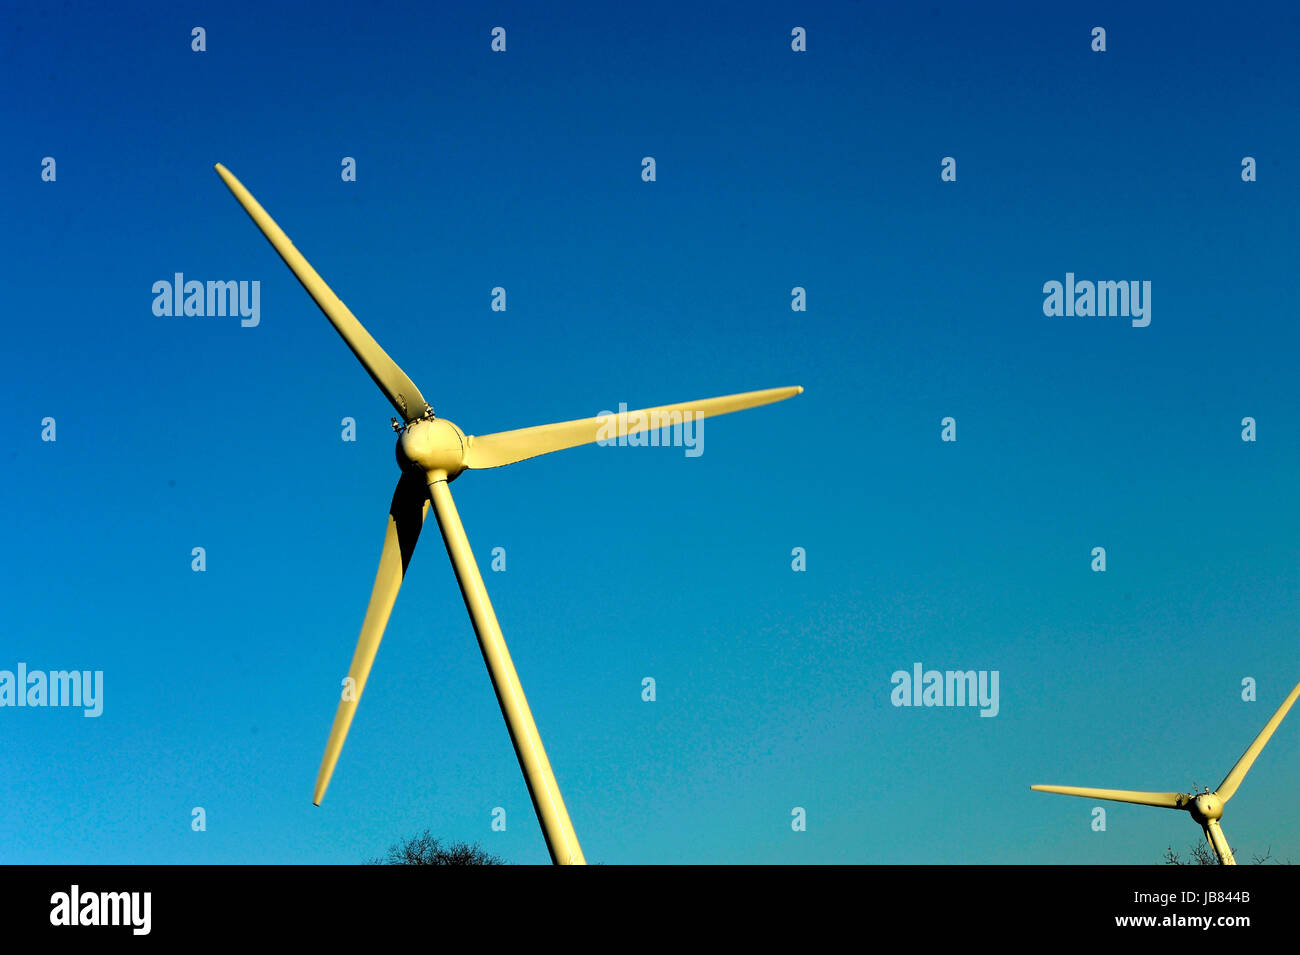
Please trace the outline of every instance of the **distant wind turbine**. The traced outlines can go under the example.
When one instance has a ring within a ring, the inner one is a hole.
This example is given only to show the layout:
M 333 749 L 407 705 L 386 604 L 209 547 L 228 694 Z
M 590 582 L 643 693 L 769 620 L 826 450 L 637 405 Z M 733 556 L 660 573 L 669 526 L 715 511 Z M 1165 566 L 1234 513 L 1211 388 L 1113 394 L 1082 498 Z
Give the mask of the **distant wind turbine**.
M 349 673 L 352 692 L 342 695 L 316 782 L 313 803 L 322 802 L 431 502 L 550 854 L 555 864 L 586 864 L 448 486 L 464 470 L 495 468 L 554 451 L 663 427 L 665 422 L 725 414 L 786 399 L 803 392 L 801 387 L 769 389 L 657 407 L 616 416 L 589 418 L 471 437 L 450 421 L 437 418 L 418 389 L 344 305 L 244 186 L 221 163 L 215 166 L 217 173 L 325 315 L 399 414 L 397 456 L 402 473 L 393 496 L 379 567 Z
M 1297 683 L 1267 724 L 1228 773 L 1215 791 L 1202 793 L 1148 792 L 1048 785 L 1032 785 L 1032 790 L 1166 808 L 1185 810 L 1202 826 L 1209 844 L 1223 865 L 1236 865 L 1230 846 L 1219 824 L 1225 805 L 1234 795 L 1255 761 L 1300 694 L 1300 683 Z

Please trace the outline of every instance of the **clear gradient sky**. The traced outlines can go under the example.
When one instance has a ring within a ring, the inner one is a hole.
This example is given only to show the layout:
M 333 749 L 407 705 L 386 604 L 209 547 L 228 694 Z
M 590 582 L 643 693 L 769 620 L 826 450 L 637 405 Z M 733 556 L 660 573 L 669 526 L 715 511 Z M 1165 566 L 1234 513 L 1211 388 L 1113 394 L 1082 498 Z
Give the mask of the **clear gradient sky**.
M 704 423 L 704 450 L 587 447 L 459 479 L 452 487 L 588 860 L 603 862 L 1151 863 L 1202 838 L 1186 814 L 1111 804 L 1106 833 L 1091 832 L 1091 802 L 1030 792 L 1032 782 L 1165 790 L 1217 784 L 1300 675 L 1300 339 L 1296 323 L 1300 163 L 1300 13 L 1294 5 L 970 4 L 333 4 L 10 5 L 0 31 L 3 338 L 0 590 L 0 669 L 102 669 L 105 712 L 0 708 L 0 863 L 356 863 L 425 828 L 528 863 L 548 855 L 440 538 L 425 530 L 324 806 L 311 806 L 312 785 L 373 580 L 396 469 L 388 404 L 211 169 L 220 161 L 241 179 L 443 415 L 473 434 L 777 385 L 804 385 L 800 398 Z M 1291 715 L 1229 806 L 1223 825 L 1237 851 L 1300 859 L 1300 716 Z M 1044 316 L 1042 284 L 1066 276 L 1152 282 L 1152 323 Z M 1000 712 L 891 706 L 892 672 L 925 667 L 1000 671 Z M 194 280 L 260 280 L 261 320 L 154 316 L 152 285 L 179 272 Z M 1241 157 L 1257 158 L 1258 182 L 1241 181 Z M 939 181 L 943 156 L 957 158 L 957 182 Z M 492 27 L 507 28 L 507 52 L 489 50 Z M 507 312 L 489 310 L 492 287 L 507 288 Z M 957 419 L 957 442 L 940 442 L 942 417 Z M 506 573 L 486 569 L 496 546 L 507 549 Z M 1242 678 L 1258 680 L 1258 703 L 1241 701 Z M 792 27 L 807 28 L 807 52 L 791 52 Z M 656 157 L 657 182 L 641 181 L 641 157 Z M 792 287 L 807 288 L 807 312 L 790 310 Z M 791 548 L 807 548 L 807 572 L 791 571 Z M 358 181 L 341 181 L 342 157 L 356 157 Z M 1095 546 L 1107 548 L 1107 572 L 1089 570 Z M 342 417 L 357 419 L 357 441 L 340 440 Z M 1244 416 L 1257 419 L 1258 441 L 1240 440 Z M 190 50 L 193 26 L 206 28 L 206 53 Z M 1089 49 L 1096 25 L 1107 28 L 1106 53 Z

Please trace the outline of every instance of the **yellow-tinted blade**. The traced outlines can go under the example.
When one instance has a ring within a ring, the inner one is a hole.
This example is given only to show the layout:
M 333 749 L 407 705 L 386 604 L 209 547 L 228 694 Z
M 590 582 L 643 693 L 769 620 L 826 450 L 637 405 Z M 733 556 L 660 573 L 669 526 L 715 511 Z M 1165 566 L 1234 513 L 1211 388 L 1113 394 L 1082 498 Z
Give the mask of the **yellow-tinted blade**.
M 502 466 L 547 453 L 681 423 L 688 411 L 693 419 L 725 414 L 783 400 L 802 393 L 803 387 L 796 386 L 755 391 L 663 406 L 471 437 L 467 451 L 466 466 L 472 469 L 484 469 Z
M 1079 787 L 1042 785 L 1032 785 L 1032 789 L 1037 791 L 1115 801 L 1166 808 L 1183 808 L 1190 801 L 1184 794 L 1168 792 L 1148 792 Z
M 1289 710 L 1300 695 L 1300 683 L 1297 684 L 1246 751 L 1232 768 L 1216 790 L 1216 794 L 1225 803 L 1233 796 L 1252 765 Z
M 349 729 L 430 504 L 426 487 L 421 476 L 404 473 L 393 495 L 378 571 L 348 676 L 330 733 L 316 783 L 313 801 L 318 806 L 323 798 Z
M 222 164 L 216 164 L 215 169 L 230 190 L 332 324 L 375 382 L 406 421 L 423 416 L 425 409 L 425 400 L 415 385 L 378 344 L 296 248 L 285 234 L 244 186 Z

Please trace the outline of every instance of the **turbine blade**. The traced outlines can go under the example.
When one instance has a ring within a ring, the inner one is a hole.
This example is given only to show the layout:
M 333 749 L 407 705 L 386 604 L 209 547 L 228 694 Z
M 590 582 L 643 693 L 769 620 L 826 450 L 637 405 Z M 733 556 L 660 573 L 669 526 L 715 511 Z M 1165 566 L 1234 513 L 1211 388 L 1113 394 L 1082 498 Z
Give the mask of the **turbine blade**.
M 1300 683 L 1297 683 L 1290 693 L 1259 734 L 1233 767 L 1218 787 L 1215 794 L 1226 804 L 1235 793 L 1257 757 L 1290 709 L 1300 695 Z
M 466 466 L 472 470 L 499 467 L 551 452 L 680 423 L 687 412 L 696 418 L 725 414 L 787 399 L 801 393 L 804 388 L 797 386 L 748 392 L 657 407 L 471 437 L 467 449 Z
M 219 163 L 214 167 L 229 189 L 331 323 L 371 377 L 406 422 L 421 417 L 425 411 L 426 403 L 418 388 L 378 344 L 296 248 L 286 235 L 236 177 Z
M 430 504 L 423 477 L 404 472 L 393 495 L 383 548 L 369 604 L 362 624 L 360 636 L 348 674 L 351 683 L 346 687 L 332 726 L 317 779 L 313 799 L 313 803 L 320 806 L 349 729 Z
M 1041 785 L 1032 785 L 1032 789 L 1037 791 L 1122 802 L 1166 808 L 1183 808 L 1189 800 L 1184 794 L 1169 792 L 1147 792 L 1081 787 Z

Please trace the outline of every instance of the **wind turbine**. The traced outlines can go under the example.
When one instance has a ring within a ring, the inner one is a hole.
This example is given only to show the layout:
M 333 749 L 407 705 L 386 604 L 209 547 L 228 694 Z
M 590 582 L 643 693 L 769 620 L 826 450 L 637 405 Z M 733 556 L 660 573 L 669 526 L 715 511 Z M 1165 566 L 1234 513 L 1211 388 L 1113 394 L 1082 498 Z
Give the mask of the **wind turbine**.
M 1032 785 L 1032 790 L 1068 795 L 1185 810 L 1202 826 L 1209 844 L 1223 865 L 1236 865 L 1233 855 L 1219 822 L 1226 804 L 1236 792 L 1256 759 L 1300 694 L 1298 682 L 1266 725 L 1228 773 L 1215 791 L 1202 793 L 1148 792 L 1048 785 Z
M 342 699 L 338 707 L 317 778 L 313 802 L 320 806 L 338 759 L 430 504 L 431 503 L 553 862 L 557 864 L 586 864 L 448 485 L 464 471 L 499 467 L 547 453 L 666 426 L 666 422 L 724 414 L 783 400 L 803 392 L 801 387 L 777 388 L 668 405 L 620 415 L 568 421 L 479 436 L 468 436 L 452 422 L 436 417 L 419 390 L 351 313 L 250 193 L 222 164 L 215 164 L 216 171 L 403 419 L 392 423 L 398 434 L 397 457 L 402 473 L 393 496 L 379 566 Z

